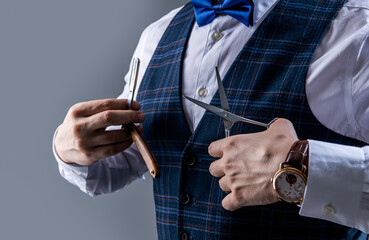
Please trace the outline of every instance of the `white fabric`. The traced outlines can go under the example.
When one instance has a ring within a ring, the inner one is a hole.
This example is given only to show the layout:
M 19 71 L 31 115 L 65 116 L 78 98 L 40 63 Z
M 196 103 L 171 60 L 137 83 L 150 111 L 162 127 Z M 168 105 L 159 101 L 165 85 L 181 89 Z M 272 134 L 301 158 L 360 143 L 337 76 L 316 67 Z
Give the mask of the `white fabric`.
M 369 208 L 363 209 L 361 205 L 362 187 L 361 183 L 364 178 L 364 168 L 365 160 L 364 149 L 309 140 L 310 157 L 316 161 L 309 161 L 309 168 L 308 185 L 305 192 L 305 197 L 301 209 L 300 214 L 306 216 L 329 220 L 341 224 L 357 228 L 368 233 L 369 225 Z M 334 214 L 326 214 L 324 210 L 328 205 L 334 209 Z M 346 187 L 343 196 L 341 188 Z M 325 174 L 311 174 L 309 173 L 319 172 Z M 319 188 L 316 192 L 311 186 Z
M 367 142 L 369 142 L 369 76 L 369 1 L 349 1 L 333 22 L 329 30 L 325 35 L 320 48 L 317 49 L 311 64 L 306 83 L 308 101 L 313 112 L 322 124 L 338 133 Z
M 140 177 L 144 179 L 143 174 L 147 171 L 146 166 L 136 146 L 132 145 L 128 150 L 113 156 L 103 159 L 97 163 L 90 166 L 80 166 L 76 164 L 68 164 L 62 161 L 56 152 L 53 140 L 53 153 L 58 162 L 59 169 L 59 173 L 68 181 L 79 188 L 82 191 L 93 197 L 94 196 L 119 190 L 134 180 Z M 109 130 L 115 129 L 116 128 L 111 126 Z M 57 132 L 58 128 L 54 135 L 54 140 Z
M 306 89 L 310 107 L 317 118 L 327 127 L 334 131 L 369 143 L 369 29 L 369 1 L 349 0 L 340 11 L 319 45 L 310 66 L 306 82 Z M 310 152 L 310 162 L 311 166 L 305 198 L 301 210 L 302 215 L 321 218 L 357 228 L 369 233 L 369 156 L 367 148 L 354 148 L 333 144 L 329 145 L 330 152 L 326 152 L 326 143 L 314 141 L 310 141 L 312 145 Z M 255 0 L 254 26 L 248 28 L 236 20 L 228 16 L 217 17 L 212 23 L 200 28 L 195 23 L 186 51 L 183 68 L 183 94 L 209 103 L 216 91 L 217 87 L 214 68 L 218 66 L 222 78 L 238 53 L 276 3 L 276 0 Z M 68 166 L 55 155 L 62 176 L 92 196 L 117 190 L 144 173 L 146 168 L 134 145 L 123 153 L 100 161 L 89 167 Z M 171 20 L 181 8 L 177 8 L 151 25 L 143 32 L 134 55 L 142 60 L 138 80 L 138 87 L 154 51 L 161 37 Z M 183 104 L 187 120 L 192 129 L 196 128 L 205 110 L 185 100 Z M 329 218 L 324 214 L 322 207 L 330 204 L 334 205 L 335 213 Z M 207 88 L 208 96 L 200 96 L 198 92 L 200 88 Z M 127 84 L 119 98 L 127 98 L 128 94 Z M 224 36 L 220 39 L 212 36 L 217 31 Z M 126 83 L 130 73 L 126 74 Z M 343 201 L 335 201 L 338 197 Z M 325 181 L 329 184 L 319 184 Z M 350 156 L 347 159 L 341 156 Z M 321 168 L 315 166 L 326 166 Z

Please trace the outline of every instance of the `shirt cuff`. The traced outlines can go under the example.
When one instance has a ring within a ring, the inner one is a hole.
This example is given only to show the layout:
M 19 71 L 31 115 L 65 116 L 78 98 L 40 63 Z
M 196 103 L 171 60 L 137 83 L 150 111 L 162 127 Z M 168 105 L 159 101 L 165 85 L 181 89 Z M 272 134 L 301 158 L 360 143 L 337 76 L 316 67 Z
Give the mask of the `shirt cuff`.
M 58 163 L 61 176 L 84 192 L 92 196 L 101 195 L 107 193 L 116 191 L 138 178 L 145 179 L 144 175 L 147 170 L 146 165 L 139 152 L 135 144 L 133 144 L 127 149 L 119 154 L 102 159 L 91 165 L 87 166 L 81 166 L 77 164 L 68 164 L 61 160 L 56 151 L 54 141 L 58 129 L 54 132 L 53 143 L 53 151 L 55 159 Z M 116 126 L 111 126 L 110 131 L 118 127 Z
M 309 174 L 303 202 L 300 211 L 300 215 L 316 218 L 323 219 L 343 225 L 355 228 L 365 232 L 369 232 L 369 211 L 362 209 L 362 202 L 364 187 L 363 188 L 366 161 L 365 158 L 364 149 L 361 148 L 309 140 Z
M 82 191 L 89 194 L 86 189 L 86 180 L 88 173 L 88 166 L 81 166 L 77 164 L 70 164 L 63 162 L 57 153 L 55 147 L 55 137 L 60 126 L 56 129 L 56 130 L 53 136 L 52 146 L 54 157 L 57 161 L 60 175 L 64 178 L 69 182 L 78 187 Z

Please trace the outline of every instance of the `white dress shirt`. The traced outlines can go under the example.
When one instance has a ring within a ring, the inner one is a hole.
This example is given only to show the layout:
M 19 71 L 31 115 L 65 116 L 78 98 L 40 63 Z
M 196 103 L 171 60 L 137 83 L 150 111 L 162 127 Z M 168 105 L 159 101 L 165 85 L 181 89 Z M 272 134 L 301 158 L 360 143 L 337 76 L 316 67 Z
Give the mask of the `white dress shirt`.
M 309 104 L 314 114 L 323 125 L 337 133 L 369 143 L 369 0 L 349 0 L 338 13 L 316 50 L 309 69 L 306 81 L 306 91 Z M 365 232 L 369 232 L 369 146 L 359 148 L 309 140 L 310 148 L 309 177 L 304 199 L 300 212 L 301 215 L 318 218 L 357 228 Z M 204 102 L 209 103 L 217 90 L 217 86 L 214 68 L 218 66 L 222 78 L 242 48 L 275 5 L 278 0 L 255 0 L 254 17 L 254 26 L 248 27 L 229 16 L 219 16 L 211 23 L 200 28 L 196 23 L 192 31 L 185 54 L 182 74 L 183 94 Z M 132 145 L 129 149 L 117 155 L 103 159 L 88 167 L 66 164 L 55 155 L 59 165 L 60 174 L 70 182 L 92 196 L 117 191 L 135 179 L 143 176 L 147 169 L 135 145 Z M 180 9 L 179 7 L 146 28 L 141 37 L 133 57 L 141 58 L 141 63 L 138 81 L 138 87 L 160 39 L 172 19 Z M 184 100 L 183 104 L 186 118 L 192 131 L 196 128 L 205 111 L 204 109 Z M 128 98 L 128 85 L 127 83 L 119 98 Z M 124 79 L 128 82 L 129 72 Z

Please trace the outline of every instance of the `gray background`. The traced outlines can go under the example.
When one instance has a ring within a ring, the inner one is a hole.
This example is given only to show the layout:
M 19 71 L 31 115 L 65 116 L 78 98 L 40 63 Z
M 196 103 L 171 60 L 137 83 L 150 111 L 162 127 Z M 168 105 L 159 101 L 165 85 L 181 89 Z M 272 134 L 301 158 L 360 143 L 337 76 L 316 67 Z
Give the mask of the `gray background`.
M 0 149 L 1 153 L 0 168 L 0 240 L 15 239 L 47 240 L 70 239 L 156 239 L 155 216 L 152 193 L 152 183 L 149 176 L 147 181 L 136 181 L 126 188 L 116 193 L 92 198 L 83 193 L 60 177 L 52 154 L 51 141 L 55 129 L 62 121 L 69 107 L 77 102 L 118 96 L 123 88 L 123 77 L 128 69 L 129 62 L 141 32 L 147 25 L 172 9 L 185 2 L 181 0 L 34 0 L 0 0 L 0 109 L 1 113 L 0 136 Z

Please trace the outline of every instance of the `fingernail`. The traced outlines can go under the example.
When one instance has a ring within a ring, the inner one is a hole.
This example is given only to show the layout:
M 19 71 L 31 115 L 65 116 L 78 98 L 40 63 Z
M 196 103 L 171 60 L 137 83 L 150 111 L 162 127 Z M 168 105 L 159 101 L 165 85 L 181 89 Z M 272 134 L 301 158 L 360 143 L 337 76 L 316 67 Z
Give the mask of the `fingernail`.
M 138 114 L 138 118 L 140 122 L 143 122 L 145 120 L 145 116 L 143 112 L 139 112 Z

